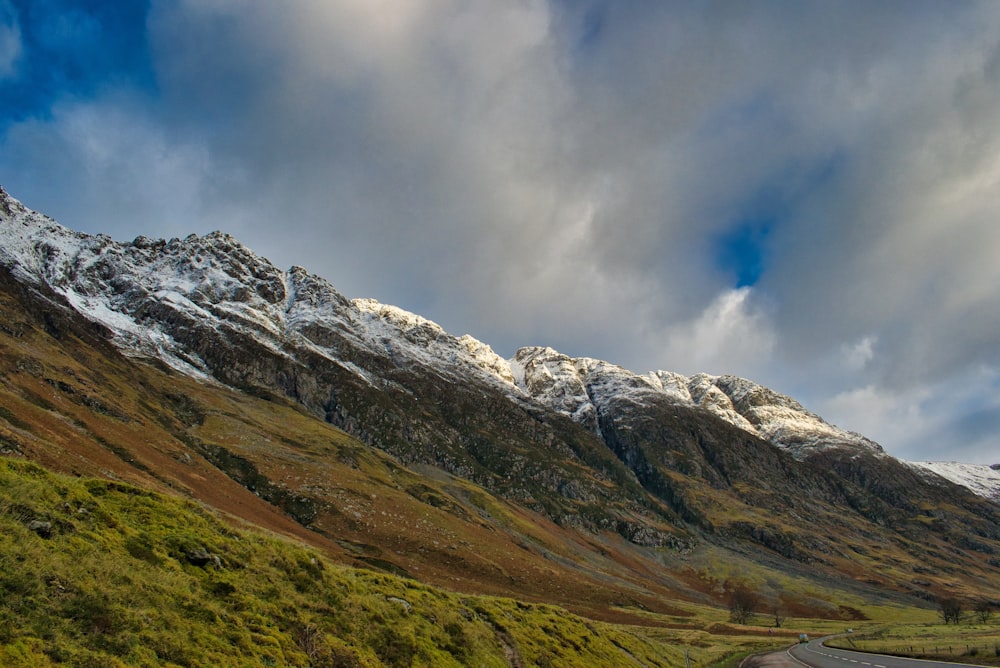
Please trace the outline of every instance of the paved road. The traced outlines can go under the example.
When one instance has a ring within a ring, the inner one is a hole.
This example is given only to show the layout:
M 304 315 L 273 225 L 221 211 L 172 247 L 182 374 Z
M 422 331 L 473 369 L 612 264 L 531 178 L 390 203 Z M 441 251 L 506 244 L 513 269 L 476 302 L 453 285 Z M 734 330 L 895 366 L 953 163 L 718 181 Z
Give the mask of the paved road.
M 822 645 L 823 638 L 794 646 L 788 649 L 752 658 L 742 664 L 742 668 L 968 668 L 970 664 L 925 661 L 872 654 L 829 648 Z

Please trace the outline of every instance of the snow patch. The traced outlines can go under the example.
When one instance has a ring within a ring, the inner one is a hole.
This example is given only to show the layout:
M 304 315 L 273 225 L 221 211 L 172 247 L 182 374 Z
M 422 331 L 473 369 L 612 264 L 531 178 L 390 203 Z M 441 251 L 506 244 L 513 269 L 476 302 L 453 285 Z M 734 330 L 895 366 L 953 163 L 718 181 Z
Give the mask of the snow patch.
M 957 484 L 967 488 L 974 493 L 995 502 L 1000 503 L 1000 471 L 987 465 L 979 465 L 954 462 L 907 462 L 911 466 L 920 471 L 930 472 Z

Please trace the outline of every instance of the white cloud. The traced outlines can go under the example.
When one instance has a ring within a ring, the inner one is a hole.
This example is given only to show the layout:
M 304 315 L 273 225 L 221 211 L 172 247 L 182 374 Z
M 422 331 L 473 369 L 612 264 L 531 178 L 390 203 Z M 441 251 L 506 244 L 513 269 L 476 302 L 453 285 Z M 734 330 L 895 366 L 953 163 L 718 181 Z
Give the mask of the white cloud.
M 744 287 L 722 293 L 694 320 L 670 327 L 665 340 L 669 358 L 681 361 L 686 373 L 705 371 L 712 373 L 733 373 L 758 378 L 760 372 L 772 364 L 776 337 L 766 313 L 753 303 L 752 288 Z
M 896 454 L 904 456 L 913 450 L 913 435 L 927 432 L 929 418 L 924 413 L 922 405 L 931 396 L 927 387 L 903 392 L 894 392 L 870 385 L 841 392 L 823 402 L 820 408 L 825 419 L 831 422 L 861 433 L 881 443 L 891 443 L 897 446 Z
M 818 409 L 828 421 L 864 434 L 885 445 L 891 445 L 891 453 L 907 460 L 941 460 L 988 464 L 998 463 L 1000 450 L 1000 401 L 997 391 L 1000 386 L 1000 373 L 986 366 L 962 371 L 926 384 L 916 384 L 903 389 L 892 389 L 872 384 L 847 390 L 819 403 Z
M 874 357 L 874 347 L 877 341 L 877 337 L 871 336 L 866 336 L 851 344 L 845 344 L 841 346 L 842 358 L 844 364 L 853 371 L 859 371 L 865 368 Z

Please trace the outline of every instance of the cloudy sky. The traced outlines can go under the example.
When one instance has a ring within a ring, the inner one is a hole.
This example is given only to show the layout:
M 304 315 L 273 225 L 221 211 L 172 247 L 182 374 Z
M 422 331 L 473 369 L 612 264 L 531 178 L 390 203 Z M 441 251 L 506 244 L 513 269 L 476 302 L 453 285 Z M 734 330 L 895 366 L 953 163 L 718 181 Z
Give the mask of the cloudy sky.
M 297 264 L 327 278 L 349 297 L 372 297 L 427 316 L 455 334 L 470 333 L 509 357 L 521 345 L 548 345 L 570 355 L 604 358 L 631 369 L 742 374 L 794 397 L 832 422 L 868 434 L 900 458 L 1000 462 L 1000 2 L 841 1 L 623 2 L 588 0 L 0 0 L 0 181 L 16 198 L 75 229 L 127 240 L 225 230 L 282 267 Z

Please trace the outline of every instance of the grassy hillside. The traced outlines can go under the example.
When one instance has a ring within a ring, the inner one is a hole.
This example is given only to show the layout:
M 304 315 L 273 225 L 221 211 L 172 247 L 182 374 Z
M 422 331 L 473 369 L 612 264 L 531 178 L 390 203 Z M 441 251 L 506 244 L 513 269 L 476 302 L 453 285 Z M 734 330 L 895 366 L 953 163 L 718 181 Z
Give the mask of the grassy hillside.
M 650 666 L 678 665 L 680 650 L 622 627 L 582 619 L 554 606 L 522 604 L 506 598 L 464 596 L 425 586 L 404 578 L 334 565 L 313 549 L 249 529 L 237 530 L 202 506 L 118 482 L 61 476 L 24 461 L 2 460 L 0 468 L 0 592 L 0 666 L 40 666 L 62 663 L 80 666 L 148 665 L 213 666 L 244 665 L 341 666 L 480 665 L 621 665 L 637 661 Z

